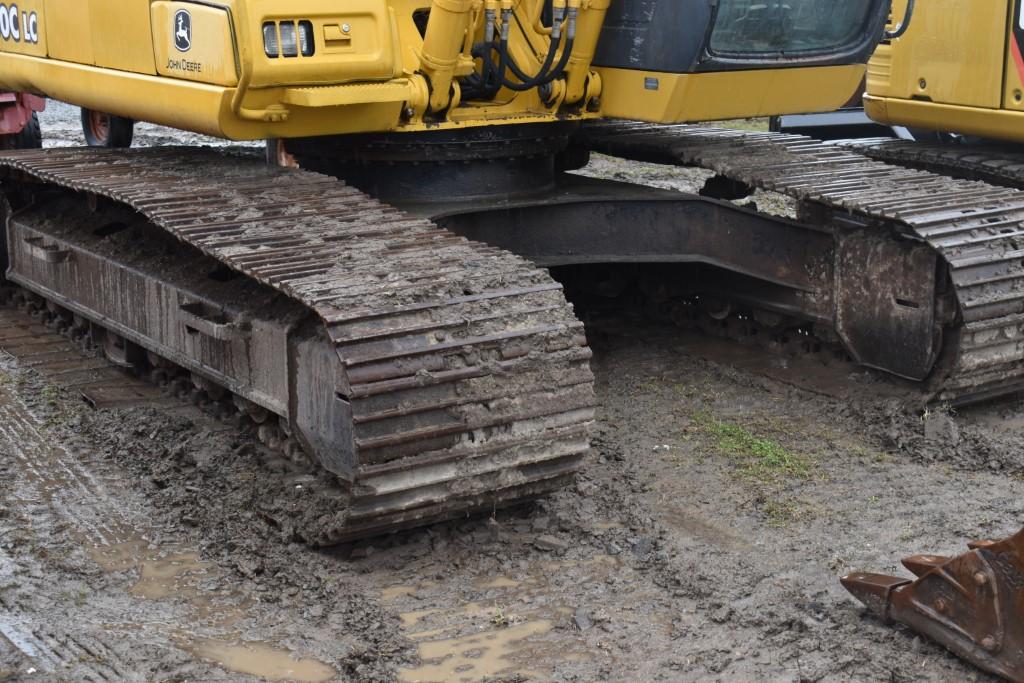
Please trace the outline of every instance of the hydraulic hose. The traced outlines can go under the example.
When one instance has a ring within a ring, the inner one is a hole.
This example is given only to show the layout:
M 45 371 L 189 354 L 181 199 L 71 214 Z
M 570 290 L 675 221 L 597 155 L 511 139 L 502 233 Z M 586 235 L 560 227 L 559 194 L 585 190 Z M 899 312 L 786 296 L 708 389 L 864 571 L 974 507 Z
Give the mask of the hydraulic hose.
M 555 6 L 553 12 L 552 33 L 548 52 L 537 74 L 531 75 L 522 70 L 511 55 L 508 44 L 511 21 L 511 11 L 502 11 L 502 28 L 500 40 L 496 42 L 478 44 L 473 51 L 473 56 L 482 60 L 483 73 L 467 80 L 465 92 L 469 96 L 494 96 L 502 86 L 519 93 L 550 83 L 563 73 L 573 52 L 578 12 L 577 8 L 569 8 L 567 16 L 563 14 L 566 8 Z M 566 25 L 565 44 L 561 46 L 562 26 Z M 552 67 L 560 46 L 563 52 L 557 64 Z M 506 77 L 509 71 L 522 82 L 511 81 Z M 494 65 L 493 52 L 498 52 L 499 63 Z M 485 31 L 485 37 L 492 37 L 495 33 L 489 29 Z
M 551 65 L 560 43 L 559 37 L 553 32 L 551 46 L 544 64 L 538 74 L 531 76 L 524 73 L 518 66 L 508 51 L 507 41 L 503 41 L 500 47 L 501 62 L 506 65 L 522 83 L 517 83 L 510 81 L 504 77 L 504 71 L 500 69 L 501 85 L 511 90 L 519 92 L 525 91 L 548 84 L 560 76 L 568 63 L 573 50 L 575 39 L 577 10 L 570 8 L 568 18 L 568 26 L 566 34 L 566 40 L 560 59 L 552 70 Z
M 885 40 L 889 41 L 897 39 L 903 36 L 906 32 L 911 24 L 915 7 L 915 0 L 907 0 L 907 6 L 902 22 L 892 31 L 886 31 L 884 35 Z

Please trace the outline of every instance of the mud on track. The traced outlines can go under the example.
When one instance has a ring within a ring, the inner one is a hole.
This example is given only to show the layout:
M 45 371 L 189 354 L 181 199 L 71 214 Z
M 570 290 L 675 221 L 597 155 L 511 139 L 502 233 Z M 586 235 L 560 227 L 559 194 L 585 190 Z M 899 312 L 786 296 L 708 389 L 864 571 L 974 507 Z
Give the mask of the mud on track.
M 184 404 L 94 410 L 22 361 L 0 360 L 0 680 L 199 680 L 478 681 L 989 680 L 927 642 L 869 619 L 838 585 L 837 577 L 854 568 L 891 572 L 901 556 L 920 551 L 953 553 L 969 538 L 1004 536 L 1020 527 L 1023 507 L 1022 404 L 1011 399 L 952 416 L 911 414 L 879 397 L 877 378 L 856 373 L 843 400 L 711 359 L 716 343 L 685 342 L 675 331 L 623 317 L 589 320 L 601 410 L 595 447 L 576 486 L 533 506 L 321 552 L 290 542 L 288 527 L 275 525 L 274 507 L 302 495 L 302 481 L 293 479 L 247 435 Z M 687 189 L 693 181 L 683 172 L 598 159 L 590 170 Z M 752 444 L 785 465 L 776 468 L 745 456 Z

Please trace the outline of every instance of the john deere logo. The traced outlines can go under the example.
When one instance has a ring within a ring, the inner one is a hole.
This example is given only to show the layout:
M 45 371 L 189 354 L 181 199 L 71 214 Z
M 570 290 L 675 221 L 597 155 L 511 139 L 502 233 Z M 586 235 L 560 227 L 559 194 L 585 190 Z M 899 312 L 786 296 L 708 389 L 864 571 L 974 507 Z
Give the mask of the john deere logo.
M 190 12 L 186 10 L 179 10 L 175 15 L 174 23 L 175 29 L 174 37 L 175 41 L 175 46 L 179 52 L 187 52 L 190 50 L 192 41 L 192 20 Z

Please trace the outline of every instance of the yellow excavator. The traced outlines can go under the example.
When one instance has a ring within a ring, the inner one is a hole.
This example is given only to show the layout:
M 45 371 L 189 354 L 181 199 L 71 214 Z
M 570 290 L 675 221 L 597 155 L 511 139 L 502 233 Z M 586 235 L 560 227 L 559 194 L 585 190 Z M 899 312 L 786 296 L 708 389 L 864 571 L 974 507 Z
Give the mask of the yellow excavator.
M 832 287 L 824 271 L 799 268 L 798 259 L 821 260 L 805 247 L 808 233 L 828 241 L 818 224 L 796 225 L 724 202 L 566 174 L 595 149 L 638 136 L 677 135 L 707 150 L 730 134 L 601 122 L 610 119 L 662 124 L 839 106 L 852 93 L 884 31 L 888 0 L 759 2 L 560 0 L 224 0 L 26 0 L 0 4 L 0 87 L 19 94 L 10 106 L 30 120 L 23 98 L 42 95 L 80 106 L 95 148 L 9 150 L 0 159 L 6 205 L 5 295 L 110 360 L 251 418 L 263 442 L 330 477 L 314 514 L 302 516 L 299 535 L 314 544 L 336 543 L 507 505 L 548 493 L 570 481 L 587 451 L 595 401 L 584 330 L 558 283 L 540 266 L 637 263 L 700 263 L 719 275 L 706 289 L 727 302 L 771 290 L 762 318 L 807 302 L 792 320 L 828 320 L 828 306 L 807 296 L 812 286 Z M 124 149 L 132 121 L 146 121 L 235 140 L 268 140 L 268 159 L 202 148 Z M 764 244 L 734 250 L 724 232 L 770 240 L 780 233 L 789 267 L 765 257 Z

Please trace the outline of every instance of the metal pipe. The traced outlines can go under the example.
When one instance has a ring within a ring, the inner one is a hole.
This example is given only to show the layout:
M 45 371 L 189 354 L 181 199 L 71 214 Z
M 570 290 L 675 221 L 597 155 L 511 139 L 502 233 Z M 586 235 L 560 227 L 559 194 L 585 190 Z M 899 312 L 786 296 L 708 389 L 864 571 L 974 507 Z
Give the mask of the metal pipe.
M 468 28 L 473 0 L 433 0 L 420 59 L 421 63 L 420 70 L 428 79 L 431 87 L 430 110 L 435 112 L 442 111 L 450 105 L 451 100 L 453 80 L 458 61 Z
M 586 95 L 587 89 L 586 85 L 590 72 L 591 63 L 595 54 L 602 27 L 611 0 L 589 0 L 585 9 L 579 13 L 578 23 L 573 47 L 567 68 L 566 96 L 565 103 L 572 104 L 578 102 Z M 570 9 L 580 7 L 580 0 L 571 0 L 569 4 Z

